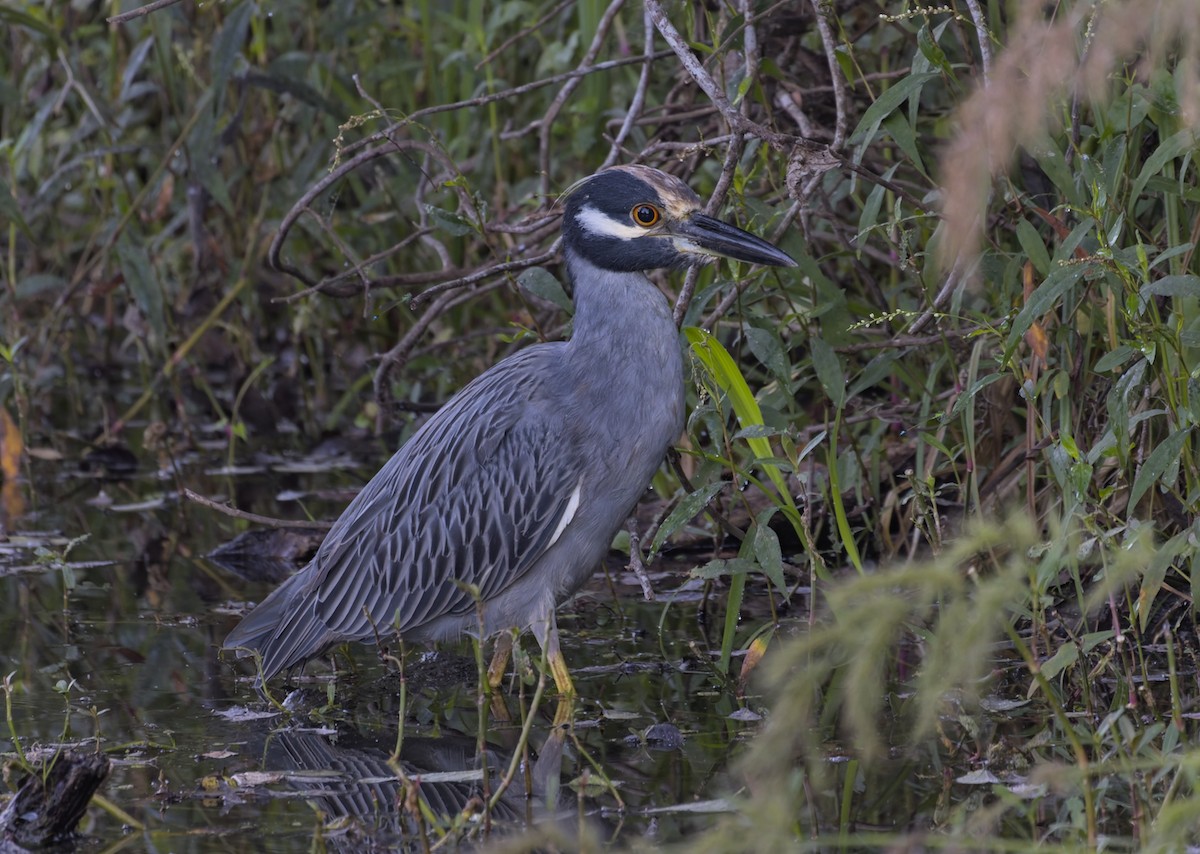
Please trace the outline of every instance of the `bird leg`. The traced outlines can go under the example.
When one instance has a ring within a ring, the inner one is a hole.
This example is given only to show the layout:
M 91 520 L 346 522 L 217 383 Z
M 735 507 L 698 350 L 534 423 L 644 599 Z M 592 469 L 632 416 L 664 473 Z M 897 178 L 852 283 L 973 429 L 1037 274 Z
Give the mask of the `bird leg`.
M 560 695 L 566 697 L 573 697 L 577 695 L 565 661 L 560 649 L 556 622 L 553 610 L 546 618 L 535 620 L 531 627 L 543 651 L 552 676 Z
M 564 658 L 556 642 L 553 651 L 547 653 L 548 663 L 560 695 L 564 697 L 573 697 L 577 695 Z
M 559 698 L 552 724 L 551 734 L 563 732 L 563 728 L 572 722 L 574 715 L 575 696 L 564 695 Z
M 505 631 L 497 636 L 493 656 L 487 670 L 487 680 L 490 689 L 494 692 L 498 689 L 503 680 L 513 645 L 513 635 L 511 631 Z

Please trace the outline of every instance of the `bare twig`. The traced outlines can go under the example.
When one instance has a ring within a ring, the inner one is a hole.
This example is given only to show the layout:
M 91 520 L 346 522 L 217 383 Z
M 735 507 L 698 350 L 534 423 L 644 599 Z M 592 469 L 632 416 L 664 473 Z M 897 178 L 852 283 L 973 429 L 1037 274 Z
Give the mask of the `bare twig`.
M 550 250 L 542 254 L 497 264 L 477 270 L 459 278 L 432 286 L 412 299 L 410 305 L 417 305 L 433 296 L 448 290 L 462 288 L 496 275 L 522 270 L 552 261 L 557 257 L 557 242 Z
M 837 353 L 850 354 L 875 350 L 900 349 L 928 346 L 940 343 L 949 339 L 961 338 L 971 335 L 984 327 L 972 324 L 958 329 L 950 329 L 934 334 L 923 336 L 910 335 L 890 336 L 882 340 L 870 340 L 847 345 L 842 345 L 834 348 Z
M 745 137 L 739 133 L 730 136 L 726 150 L 721 173 L 705 208 L 706 214 L 715 215 L 723 204 L 734 179 L 739 162 L 745 149 Z M 753 4 L 747 0 L 742 0 L 740 10 L 744 18 L 743 31 L 743 49 L 746 79 L 754 80 L 757 76 L 760 61 L 757 35 L 757 29 L 754 25 Z M 678 327 L 682 324 L 694 295 L 699 271 L 693 267 L 685 278 L 684 284 L 677 298 L 672 317 Z M 744 99 L 739 108 L 739 115 L 744 116 L 748 109 Z M 649 14 L 650 6 L 648 2 L 647 9 Z
M 987 26 L 986 18 L 978 0 L 966 0 L 973 21 L 980 50 L 984 81 L 985 85 L 990 77 L 992 54 L 991 55 L 990 32 Z
M 744 138 L 739 135 L 731 139 L 727 148 L 721 175 L 704 211 L 710 215 L 715 215 L 723 203 L 729 187 L 732 182 L 737 164 L 744 149 Z M 677 326 L 681 325 L 695 293 L 699 270 L 694 267 L 689 270 L 675 304 L 673 318 Z
M 852 159 L 838 156 L 839 165 L 853 172 L 874 184 L 881 186 L 903 199 L 906 204 L 923 213 L 930 214 L 936 213 L 936 209 L 925 203 L 901 185 L 879 175 L 870 169 L 859 164 L 854 163 Z
M 965 284 L 961 261 L 953 266 L 946 276 L 945 280 L 931 304 L 912 324 L 907 331 L 911 334 L 916 334 L 926 327 L 946 303 L 954 291 Z
M 630 560 L 627 568 L 635 575 L 642 589 L 645 601 L 655 601 L 655 594 L 644 564 L 640 547 L 640 542 L 637 532 L 636 517 L 631 517 L 626 521 L 626 526 L 630 539 Z
M 349 174 L 372 160 L 389 156 L 399 151 L 418 151 L 438 161 L 449 173 L 457 175 L 459 170 L 446 154 L 435 145 L 421 140 L 399 138 L 366 150 L 343 162 L 310 187 L 293 205 L 283 219 L 268 251 L 268 261 L 272 267 L 297 279 L 311 289 L 325 291 L 325 282 L 313 282 L 304 272 L 282 260 L 281 255 L 283 245 L 301 214 L 309 213 L 329 231 L 326 221 L 312 210 L 311 205 L 319 195 Z M 479 216 L 465 188 L 456 185 L 460 205 L 472 216 Z M 345 276 L 344 272 L 338 274 L 338 280 Z M 374 283 L 368 283 L 369 287 L 374 287 Z M 339 291 L 335 295 L 345 295 Z
M 744 277 L 733 282 L 733 286 L 703 321 L 703 329 L 712 330 L 715 325 L 730 309 L 752 283 L 759 281 L 759 277 Z
M 292 276 L 311 288 L 318 286 L 304 272 L 280 259 L 281 251 L 289 233 L 301 215 L 307 213 L 321 220 L 310 206 L 321 193 L 364 164 L 378 158 L 388 156 L 395 151 L 395 143 L 390 142 L 366 150 L 343 162 L 310 187 L 293 205 L 281 221 L 279 228 L 268 250 L 267 261 L 273 268 Z M 406 146 L 416 149 L 430 148 L 428 144 L 415 140 L 405 140 Z
M 144 6 L 133 10 L 106 18 L 106 22 L 115 25 L 120 25 L 137 18 L 145 16 L 155 11 L 174 5 L 181 0 L 154 0 Z
M 338 298 L 348 298 L 361 293 L 361 288 L 347 280 L 354 272 L 350 270 L 336 276 L 324 279 L 310 287 L 295 293 L 275 298 L 275 302 L 290 303 L 307 298 L 317 293 Z M 371 289 L 386 288 L 409 288 L 437 283 L 444 280 L 462 275 L 463 270 L 456 268 L 448 270 L 432 270 L 413 273 L 385 276 L 370 280 Z M 427 233 L 429 229 L 418 229 L 389 251 L 401 248 Z M 364 261 L 365 266 L 370 261 Z
M 643 54 L 645 61 L 642 67 L 634 96 L 618 131 L 613 138 L 610 150 L 601 167 L 606 168 L 615 164 L 625 141 L 641 114 L 649 84 L 654 52 L 654 28 L 648 10 L 644 10 L 643 18 L 644 46 Z
M 385 409 L 406 409 L 404 404 L 396 405 L 387 389 L 387 379 L 391 372 L 403 366 L 416 352 L 416 344 L 432 323 L 445 312 L 464 302 L 503 286 L 505 281 L 500 279 L 466 293 L 444 292 L 426 310 L 400 341 L 380 357 L 380 364 L 373 378 L 373 391 L 380 410 L 376 423 L 376 430 L 382 430 Z
M 575 77 L 566 81 L 555 97 L 541 120 L 539 128 L 539 157 L 540 185 L 543 198 L 550 198 L 550 138 L 553 122 L 581 81 L 582 77 Z M 624 4 L 625 0 L 612 0 L 601 17 L 591 42 L 581 60 L 579 67 L 588 67 L 592 65 L 607 35 L 618 12 Z
M 352 280 L 363 281 L 362 271 L 400 252 L 432 230 L 428 228 L 416 230 L 397 243 L 364 259 L 349 270 L 323 280 L 312 287 L 275 299 L 276 302 L 289 303 L 320 293 L 328 296 L 349 297 L 361 292 L 361 288 L 354 285 Z M 455 271 L 438 270 L 382 277 L 364 281 L 372 289 L 400 286 L 409 286 L 429 284 L 437 281 L 449 274 L 454 275 Z
M 574 70 L 527 83 L 498 92 L 446 104 L 433 105 L 411 113 L 387 127 L 345 147 L 344 153 L 352 153 L 358 149 L 387 138 L 390 134 L 427 116 L 464 109 L 470 109 L 499 101 L 508 100 L 564 81 L 629 65 L 642 63 L 646 61 L 642 55 L 603 62 L 587 67 L 578 67 Z M 655 52 L 653 58 L 657 60 L 672 55 L 670 50 Z
M 700 267 L 692 267 L 687 270 L 684 278 L 684 282 L 677 297 L 673 312 L 673 319 L 677 327 L 682 326 L 684 318 L 694 296 L 700 270 Z
M 183 496 L 193 502 L 232 517 L 275 528 L 303 528 L 329 530 L 333 523 L 317 521 L 279 519 L 248 512 L 229 505 L 218 502 L 201 495 L 188 488 L 184 487 L 182 491 Z
M 817 26 L 825 53 L 834 95 L 836 112 L 834 138 L 830 148 L 840 150 L 845 142 L 848 123 L 847 111 L 848 107 L 848 99 L 845 87 L 845 82 L 836 58 L 837 43 L 832 30 L 822 10 L 822 0 L 810 0 L 815 14 Z
M 386 353 L 382 355 L 380 365 L 375 373 L 373 383 L 375 400 L 379 403 L 380 419 L 390 396 L 386 389 L 387 378 L 393 368 L 398 367 L 426 330 L 445 310 L 447 305 L 454 296 L 453 292 L 445 292 L 429 305 L 417 320 L 397 343 Z M 377 422 L 376 428 L 381 430 L 382 424 Z
M 722 166 L 722 171 L 710 197 L 705 207 L 705 213 L 711 216 L 716 216 L 724 204 L 727 194 L 736 174 L 738 164 L 745 149 L 745 137 L 737 136 L 729 141 Z
M 739 112 L 727 98 L 719 85 L 696 58 L 687 42 L 670 21 L 658 0 L 645 0 L 645 4 L 659 32 L 671 47 L 689 75 L 714 104 L 730 127 L 742 133 L 747 133 L 781 149 L 797 142 L 795 138 L 779 133 L 750 120 Z

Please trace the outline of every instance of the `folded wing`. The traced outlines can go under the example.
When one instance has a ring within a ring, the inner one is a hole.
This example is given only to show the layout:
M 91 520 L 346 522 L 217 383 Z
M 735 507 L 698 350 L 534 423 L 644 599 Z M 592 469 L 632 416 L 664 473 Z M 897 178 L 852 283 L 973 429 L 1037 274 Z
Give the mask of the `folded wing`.
M 569 435 L 549 389 L 529 361 L 552 356 L 553 346 L 532 347 L 502 362 L 467 386 L 415 434 L 364 488 L 337 521 L 309 566 L 278 588 L 231 633 L 224 645 L 260 649 L 265 679 L 322 651 L 334 643 L 390 635 L 392 628 L 414 634 L 433 619 L 472 618 L 476 601 L 466 587 L 475 586 L 484 600 L 493 598 L 527 573 L 556 538 L 579 504 L 580 450 Z

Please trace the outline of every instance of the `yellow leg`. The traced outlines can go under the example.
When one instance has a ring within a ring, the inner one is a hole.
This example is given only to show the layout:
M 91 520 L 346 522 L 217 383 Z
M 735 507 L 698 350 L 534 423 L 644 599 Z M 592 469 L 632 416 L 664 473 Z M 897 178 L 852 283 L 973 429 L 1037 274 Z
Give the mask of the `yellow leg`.
M 560 650 L 556 621 L 552 612 L 543 620 L 535 620 L 531 627 L 543 651 L 560 696 L 573 698 L 577 695 L 565 661 Z
M 576 693 L 566 662 L 555 642 L 553 651 L 548 651 L 548 664 L 560 695 L 564 697 L 575 697 Z
M 559 698 L 552 724 L 553 727 L 558 728 L 564 726 L 572 721 L 575 699 L 573 695 L 564 695 Z
M 493 656 L 487 670 L 487 678 L 489 686 L 493 692 L 497 690 L 503 680 L 513 645 L 513 635 L 507 631 L 500 634 L 497 638 Z
M 498 723 L 512 723 L 512 717 L 508 709 L 504 696 L 500 692 L 495 692 L 491 694 L 490 707 L 491 718 Z

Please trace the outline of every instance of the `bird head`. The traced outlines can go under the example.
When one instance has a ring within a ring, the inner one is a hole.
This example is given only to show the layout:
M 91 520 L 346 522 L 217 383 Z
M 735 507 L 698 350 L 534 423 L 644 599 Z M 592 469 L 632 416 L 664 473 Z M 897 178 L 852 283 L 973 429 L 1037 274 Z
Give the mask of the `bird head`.
M 701 200 L 682 180 L 646 165 L 614 166 L 584 179 L 567 191 L 563 225 L 564 247 L 602 269 L 625 272 L 697 266 L 723 256 L 751 263 L 775 266 L 796 266 L 793 258 L 760 238 L 701 212 Z

